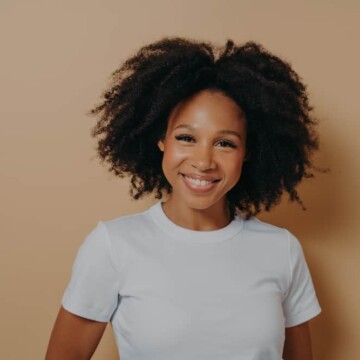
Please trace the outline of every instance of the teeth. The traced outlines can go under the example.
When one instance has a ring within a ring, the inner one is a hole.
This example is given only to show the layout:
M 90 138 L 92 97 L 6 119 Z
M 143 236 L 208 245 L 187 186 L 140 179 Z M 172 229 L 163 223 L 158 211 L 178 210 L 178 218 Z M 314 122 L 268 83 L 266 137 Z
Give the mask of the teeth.
M 208 185 L 212 183 L 211 181 L 207 181 L 203 180 L 193 179 L 186 176 L 184 176 L 187 180 L 195 185 L 200 186 L 204 186 Z

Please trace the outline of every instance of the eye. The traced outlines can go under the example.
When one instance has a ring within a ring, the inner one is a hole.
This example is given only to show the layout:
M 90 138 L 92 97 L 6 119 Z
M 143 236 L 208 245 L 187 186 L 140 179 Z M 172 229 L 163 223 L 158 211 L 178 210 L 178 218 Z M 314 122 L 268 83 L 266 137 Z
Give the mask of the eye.
M 237 147 L 238 146 L 233 143 L 229 141 L 225 140 L 221 140 L 218 142 L 226 145 L 222 145 L 226 147 L 237 148 Z
M 179 136 L 175 136 L 175 139 L 182 141 L 189 142 L 189 139 L 194 139 L 189 135 L 177 135 Z

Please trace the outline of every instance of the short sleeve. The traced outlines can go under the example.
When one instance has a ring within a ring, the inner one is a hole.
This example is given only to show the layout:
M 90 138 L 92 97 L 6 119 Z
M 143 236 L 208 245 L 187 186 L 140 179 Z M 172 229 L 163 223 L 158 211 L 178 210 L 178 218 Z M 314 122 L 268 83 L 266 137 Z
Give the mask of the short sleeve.
M 283 308 L 285 320 L 285 327 L 291 327 L 307 321 L 321 313 L 321 309 L 317 298 L 310 272 L 306 261 L 302 247 L 298 239 L 287 230 L 288 236 L 290 277 L 289 286 L 283 300 Z
M 86 237 L 78 251 L 72 269 L 71 278 L 63 295 L 62 302 L 62 306 L 71 313 L 90 319 L 102 322 L 108 322 L 110 319 L 118 304 L 118 272 L 114 261 L 108 232 L 105 224 L 100 220 L 96 226 Z

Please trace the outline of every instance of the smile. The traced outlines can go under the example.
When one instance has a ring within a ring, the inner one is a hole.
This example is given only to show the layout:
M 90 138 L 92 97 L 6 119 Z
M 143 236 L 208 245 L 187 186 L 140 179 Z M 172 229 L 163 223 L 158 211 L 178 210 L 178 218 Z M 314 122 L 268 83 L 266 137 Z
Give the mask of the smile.
M 220 180 L 210 181 L 200 180 L 191 178 L 181 174 L 182 177 L 186 186 L 190 189 L 194 191 L 201 192 L 206 192 L 211 190 L 215 187 L 219 181 Z

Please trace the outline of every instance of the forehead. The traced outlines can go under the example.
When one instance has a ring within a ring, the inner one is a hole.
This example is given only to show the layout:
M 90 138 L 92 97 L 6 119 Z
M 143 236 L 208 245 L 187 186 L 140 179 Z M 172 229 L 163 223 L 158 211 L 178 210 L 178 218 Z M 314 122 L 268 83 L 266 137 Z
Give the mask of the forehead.
M 173 109 L 169 117 L 168 122 L 169 129 L 180 124 L 188 124 L 195 123 L 199 126 L 203 125 L 212 126 L 220 125 L 221 126 L 233 126 L 237 127 L 243 123 L 245 119 L 245 116 L 242 110 L 234 100 L 219 91 L 214 91 L 204 90 L 195 94 L 189 98 L 178 103 Z M 243 121 L 239 121 L 240 118 Z

